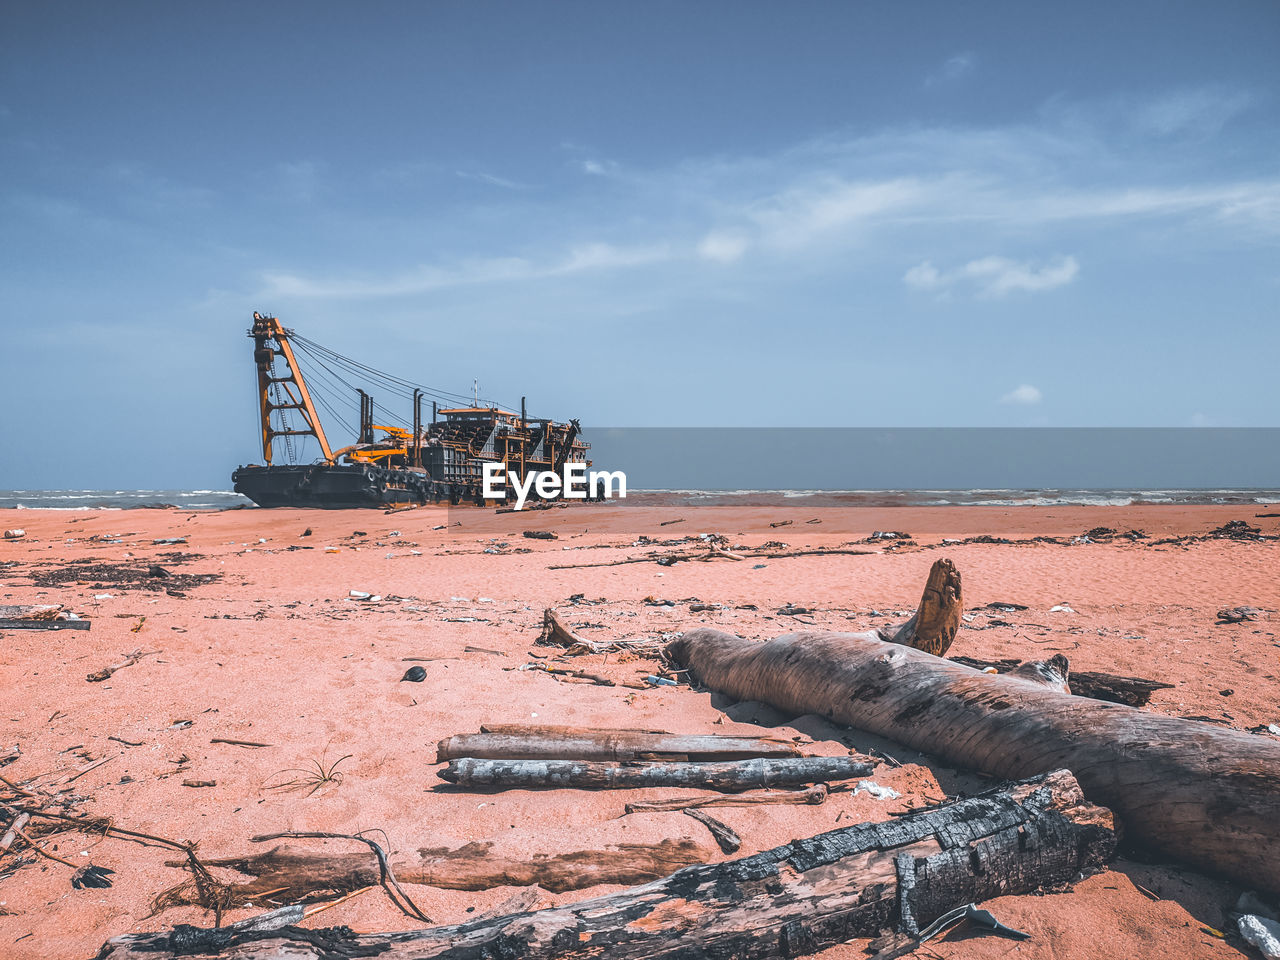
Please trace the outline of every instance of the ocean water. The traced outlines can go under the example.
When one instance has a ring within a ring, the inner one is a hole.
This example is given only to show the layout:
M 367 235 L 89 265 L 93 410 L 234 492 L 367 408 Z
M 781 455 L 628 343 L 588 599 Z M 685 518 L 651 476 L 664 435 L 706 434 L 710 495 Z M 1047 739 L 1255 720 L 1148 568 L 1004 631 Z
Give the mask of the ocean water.
M 997 507 L 1082 505 L 1087 506 L 1118 506 L 1145 504 L 1262 506 L 1280 504 L 1280 489 L 1081 489 L 871 490 L 681 490 L 631 490 L 625 501 L 611 501 L 618 506 L 760 506 L 859 507 L 981 505 Z M 192 510 L 220 510 L 255 506 L 246 498 L 230 490 L 0 490 L 0 509 L 116 510 L 172 506 Z

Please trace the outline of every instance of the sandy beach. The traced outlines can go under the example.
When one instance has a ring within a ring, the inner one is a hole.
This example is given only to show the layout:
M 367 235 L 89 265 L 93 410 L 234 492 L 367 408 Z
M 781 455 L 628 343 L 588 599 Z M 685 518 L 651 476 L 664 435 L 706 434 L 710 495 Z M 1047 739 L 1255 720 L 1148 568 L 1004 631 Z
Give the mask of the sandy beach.
M 0 528 L 25 528 L 24 539 L 0 542 L 0 604 L 56 603 L 93 622 L 90 631 L 4 630 L 0 667 L 0 747 L 19 750 L 0 776 L 80 816 L 110 817 L 116 826 L 197 844 L 201 858 L 261 852 L 250 836 L 285 831 L 375 832 L 393 854 L 482 842 L 512 859 L 671 839 L 694 841 L 708 862 L 725 859 L 701 824 L 677 812 L 622 815 L 626 801 L 688 795 L 676 789 L 466 791 L 437 778 L 436 741 L 498 722 L 783 736 L 816 755 L 889 754 L 873 778 L 902 796 L 835 793 L 821 806 L 725 807 L 715 813 L 742 836 L 741 856 L 849 823 L 876 820 L 987 785 L 983 780 L 862 732 L 689 688 L 644 683 L 662 664 L 642 655 L 574 656 L 557 663 L 611 679 L 615 686 L 572 681 L 541 670 L 560 651 L 535 645 L 546 606 L 591 639 L 661 638 L 700 624 L 763 640 L 806 626 L 855 631 L 900 621 L 914 609 L 931 563 L 945 555 L 963 574 L 966 619 L 949 653 L 981 659 L 1067 657 L 1073 667 L 1164 681 L 1146 709 L 1247 730 L 1280 722 L 1279 541 L 1209 537 L 1226 522 L 1241 519 L 1274 537 L 1280 521 L 1241 507 L 962 507 L 855 509 L 631 507 L 597 504 L 533 512 L 425 508 L 403 512 L 271 510 L 4 511 Z M 1245 955 L 1220 933 L 1242 888 L 1180 867 L 1124 857 L 1063 893 L 1001 898 L 985 904 L 1002 922 L 1032 934 L 1025 943 L 961 933 L 930 942 L 925 957 L 1088 958 L 1105 939 L 1108 957 L 1233 957 Z M 70 867 L 25 853 L 0 860 L 0 956 L 84 959 L 111 936 L 187 923 L 209 925 L 212 916 L 188 905 L 151 915 L 153 898 L 189 878 L 174 851 L 72 831 L 41 840 L 63 859 L 115 870 L 110 889 L 72 890 Z M 456 923 L 490 912 L 559 904 L 623 889 L 609 884 L 563 893 L 508 886 L 473 892 L 410 884 L 411 897 L 436 924 Z M 679 548 L 661 543 L 715 532 L 734 545 L 865 550 L 866 554 L 589 566 Z M 371 932 L 415 927 L 375 888 L 306 922 Z M 1216 611 L 1244 604 L 1261 609 L 1259 620 L 1220 625 Z M 85 678 L 136 651 L 147 654 L 98 683 Z M 827 950 L 822 958 L 861 958 L 866 941 Z M 272 907 L 270 896 L 226 915 L 232 921 Z M 320 785 L 305 781 L 316 761 L 339 776 Z M 867 539 L 885 530 L 911 534 L 904 545 Z M 1099 526 L 1144 537 L 1081 538 Z M 350 843 L 306 841 L 314 849 L 353 852 Z M 419 684 L 400 680 L 414 663 L 426 670 Z M 525 538 L 526 531 L 553 531 L 557 540 Z M 1022 605 L 1024 610 L 994 611 L 994 602 Z M 113 579 L 102 565 L 135 573 Z M 691 613 L 690 603 L 723 605 Z

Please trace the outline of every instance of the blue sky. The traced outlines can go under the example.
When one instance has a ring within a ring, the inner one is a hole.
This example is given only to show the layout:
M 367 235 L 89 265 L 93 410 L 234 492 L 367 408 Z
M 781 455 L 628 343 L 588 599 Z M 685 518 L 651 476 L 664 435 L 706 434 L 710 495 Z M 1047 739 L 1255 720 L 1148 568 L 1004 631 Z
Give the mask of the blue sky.
M 324 344 L 420 383 L 517 402 L 527 393 L 532 414 L 610 425 L 1276 426 L 1280 234 L 1280 4 L 712 3 L 99 4 L 7 1 L 0 9 L 0 318 L 3 348 L 0 487 L 225 486 L 232 467 L 257 458 L 249 319 L 257 308 Z

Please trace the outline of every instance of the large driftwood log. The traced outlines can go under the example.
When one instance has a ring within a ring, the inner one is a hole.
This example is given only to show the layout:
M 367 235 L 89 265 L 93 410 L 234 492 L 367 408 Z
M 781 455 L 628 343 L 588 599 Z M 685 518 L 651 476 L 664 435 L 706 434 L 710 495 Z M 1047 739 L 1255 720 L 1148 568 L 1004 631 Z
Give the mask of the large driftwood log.
M 1115 839 L 1110 811 L 1086 803 L 1071 775 L 1063 771 L 884 823 L 858 824 L 730 862 L 688 867 L 663 880 L 604 897 L 555 908 L 409 932 L 355 936 L 347 929 L 304 930 L 294 926 L 248 933 L 179 927 L 171 933 L 129 934 L 113 938 L 101 949 L 97 960 L 168 960 L 185 952 L 237 960 L 268 960 L 375 955 L 387 960 L 476 960 L 483 957 L 576 958 L 703 960 L 708 957 L 769 958 L 806 955 L 856 937 L 869 937 L 895 926 L 912 933 L 955 906 L 1068 882 L 1099 867 L 1113 854 Z
M 1095 671 L 1072 671 L 1068 678 L 1069 691 L 1078 696 L 1141 707 L 1147 705 L 1154 690 L 1174 688 L 1174 684 L 1142 678 L 1125 676 Z M 1020 661 L 1008 659 L 984 660 L 969 657 L 955 656 L 951 660 L 982 670 L 994 670 L 1000 674 L 1018 668 Z
M 563 760 L 494 760 L 465 758 L 452 761 L 437 775 L 448 782 L 470 787 L 557 787 L 609 789 L 653 786 L 698 788 L 733 792 L 755 788 L 806 784 L 868 776 L 873 768 L 871 764 L 848 757 L 801 757 L 777 759 L 762 759 L 713 763 L 649 763 L 641 762 L 616 764 Z
M 1249 885 L 1280 893 L 1280 741 L 1065 693 L 1066 659 L 1024 665 L 1008 675 L 990 675 L 909 647 L 885 642 L 875 633 L 801 632 L 760 644 L 710 629 L 697 629 L 672 642 L 667 652 L 710 688 L 741 700 L 759 700 L 795 714 L 810 713 L 892 739 L 952 764 L 1007 778 L 1023 778 L 1063 767 L 1072 770 L 1089 798 L 1112 808 L 1120 818 L 1126 837 L 1161 853 Z
M 707 861 L 711 851 L 688 839 L 668 839 L 656 844 L 621 844 L 605 848 L 517 860 L 494 854 L 490 842 L 473 842 L 456 849 L 422 847 L 414 858 L 394 862 L 391 866 L 399 882 L 474 892 L 500 886 L 539 886 L 556 894 L 602 884 L 636 884 L 664 877 L 685 866 Z M 276 901 L 300 902 L 328 898 L 379 883 L 379 861 L 371 851 L 337 853 L 284 844 L 258 854 L 202 861 L 206 866 L 229 868 L 254 879 L 227 884 L 232 906 L 243 906 L 269 894 Z M 164 893 L 156 901 L 167 907 L 202 903 L 198 890 L 186 883 Z
M 437 763 L 466 757 L 492 759 L 555 759 L 609 761 L 656 760 L 679 761 L 725 761 L 765 757 L 796 757 L 800 752 L 792 742 L 779 739 L 708 735 L 660 735 L 621 730 L 589 730 L 561 733 L 490 733 L 453 735 L 440 741 L 437 748 Z

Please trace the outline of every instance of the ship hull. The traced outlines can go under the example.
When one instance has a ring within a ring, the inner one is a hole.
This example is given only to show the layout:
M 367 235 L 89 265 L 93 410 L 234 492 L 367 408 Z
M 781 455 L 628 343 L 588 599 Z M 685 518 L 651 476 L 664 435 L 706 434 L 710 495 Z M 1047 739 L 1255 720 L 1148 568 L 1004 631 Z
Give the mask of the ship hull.
M 441 502 L 457 503 L 474 499 L 478 492 L 471 484 L 440 483 L 417 471 L 380 467 L 370 464 L 311 464 L 302 465 L 259 466 L 253 465 L 240 467 L 232 475 L 234 489 L 261 507 L 302 507 L 335 509 L 374 508 Z

